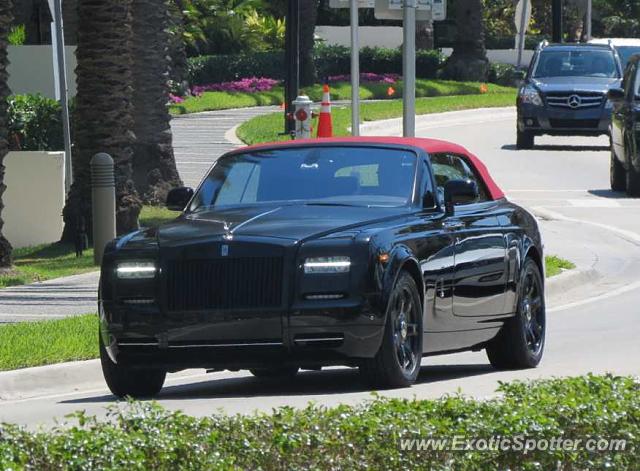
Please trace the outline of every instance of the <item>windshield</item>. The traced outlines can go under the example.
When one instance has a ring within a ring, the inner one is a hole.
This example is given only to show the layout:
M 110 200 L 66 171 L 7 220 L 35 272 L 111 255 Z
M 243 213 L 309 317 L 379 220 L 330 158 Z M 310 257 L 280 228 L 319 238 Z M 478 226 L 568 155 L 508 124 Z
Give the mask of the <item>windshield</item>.
M 621 46 L 617 47 L 618 53 L 620 57 L 623 68 L 625 68 L 631 58 L 632 55 L 640 53 L 640 46 Z
M 224 157 L 217 162 L 201 185 L 189 210 L 196 211 L 214 207 L 248 205 L 272 202 L 298 202 L 313 204 L 366 206 L 406 206 L 412 199 L 416 168 L 416 156 L 412 151 L 366 147 L 345 147 L 294 148 L 258 151 Z
M 619 78 L 619 73 L 615 63 L 615 55 L 609 50 L 604 50 L 600 51 L 596 50 L 549 50 L 541 52 L 533 76 L 534 78 L 557 77 L 588 77 Z

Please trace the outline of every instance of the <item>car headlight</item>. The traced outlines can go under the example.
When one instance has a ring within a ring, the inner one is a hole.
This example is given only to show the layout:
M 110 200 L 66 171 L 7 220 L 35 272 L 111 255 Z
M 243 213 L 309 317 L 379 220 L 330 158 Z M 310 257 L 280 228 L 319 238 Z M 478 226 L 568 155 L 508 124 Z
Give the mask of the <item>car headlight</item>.
M 531 104 L 535 106 L 542 106 L 543 104 L 542 100 L 538 91 L 536 88 L 530 85 L 527 85 L 520 90 L 520 99 L 522 103 Z
M 344 256 L 335 256 L 333 257 L 318 257 L 306 258 L 304 262 L 304 271 L 306 274 L 327 273 L 349 273 L 351 264 L 350 257 Z
M 157 269 L 155 262 L 149 261 L 141 261 L 139 262 L 123 262 L 118 264 L 116 269 L 117 277 L 120 279 L 151 279 L 155 277 Z

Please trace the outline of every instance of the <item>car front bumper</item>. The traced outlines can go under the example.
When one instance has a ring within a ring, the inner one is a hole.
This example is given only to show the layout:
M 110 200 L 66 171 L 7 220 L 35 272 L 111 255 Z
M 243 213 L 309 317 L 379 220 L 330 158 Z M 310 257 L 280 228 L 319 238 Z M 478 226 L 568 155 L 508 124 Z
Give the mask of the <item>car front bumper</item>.
M 290 365 L 312 367 L 334 365 L 357 365 L 359 360 L 374 357 L 380 346 L 384 329 L 384 315 L 373 311 L 367 302 L 357 303 L 347 301 L 328 303 L 316 308 L 308 307 L 261 313 L 259 317 L 240 313 L 191 313 L 183 315 L 164 315 L 152 309 L 125 309 L 109 303 L 101 303 L 100 320 L 102 340 L 112 361 L 132 367 L 148 368 L 153 367 L 174 371 L 192 368 L 223 369 L 243 369 L 282 365 Z M 261 330 L 262 319 L 281 319 L 281 327 L 277 332 Z
M 518 104 L 517 111 L 517 122 L 518 130 L 530 132 L 536 135 L 581 135 L 592 136 L 608 134 L 611 121 L 611 110 L 601 106 L 592 108 L 580 109 L 558 108 L 546 106 L 535 106 L 531 104 Z

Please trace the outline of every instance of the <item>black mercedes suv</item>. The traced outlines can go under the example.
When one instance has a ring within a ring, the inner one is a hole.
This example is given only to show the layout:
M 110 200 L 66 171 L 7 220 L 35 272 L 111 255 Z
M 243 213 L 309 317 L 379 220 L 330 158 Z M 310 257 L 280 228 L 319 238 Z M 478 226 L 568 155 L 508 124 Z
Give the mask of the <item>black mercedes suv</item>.
M 529 149 L 533 147 L 535 135 L 583 135 L 594 136 L 608 133 L 611 120 L 611 105 L 607 98 L 608 89 L 619 87 L 622 74 L 620 60 L 614 48 L 608 44 L 549 44 L 543 41 L 536 51 L 517 97 L 517 149 Z

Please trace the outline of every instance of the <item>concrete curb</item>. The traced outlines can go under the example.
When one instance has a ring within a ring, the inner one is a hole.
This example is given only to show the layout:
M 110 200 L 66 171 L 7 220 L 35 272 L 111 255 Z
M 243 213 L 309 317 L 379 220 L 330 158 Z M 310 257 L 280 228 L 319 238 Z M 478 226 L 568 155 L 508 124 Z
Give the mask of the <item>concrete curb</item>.
M 0 372 L 0 401 L 8 401 L 33 398 L 50 395 L 69 393 L 83 390 L 104 388 L 105 386 L 99 360 L 91 360 L 56 364 L 52 365 Z
M 576 268 L 576 269 L 567 270 L 558 275 L 548 278 L 545 282 L 545 296 L 548 307 L 553 307 L 554 301 L 566 294 L 566 292 L 577 287 L 583 286 L 586 284 L 594 283 L 602 277 L 594 268 L 584 269 Z

